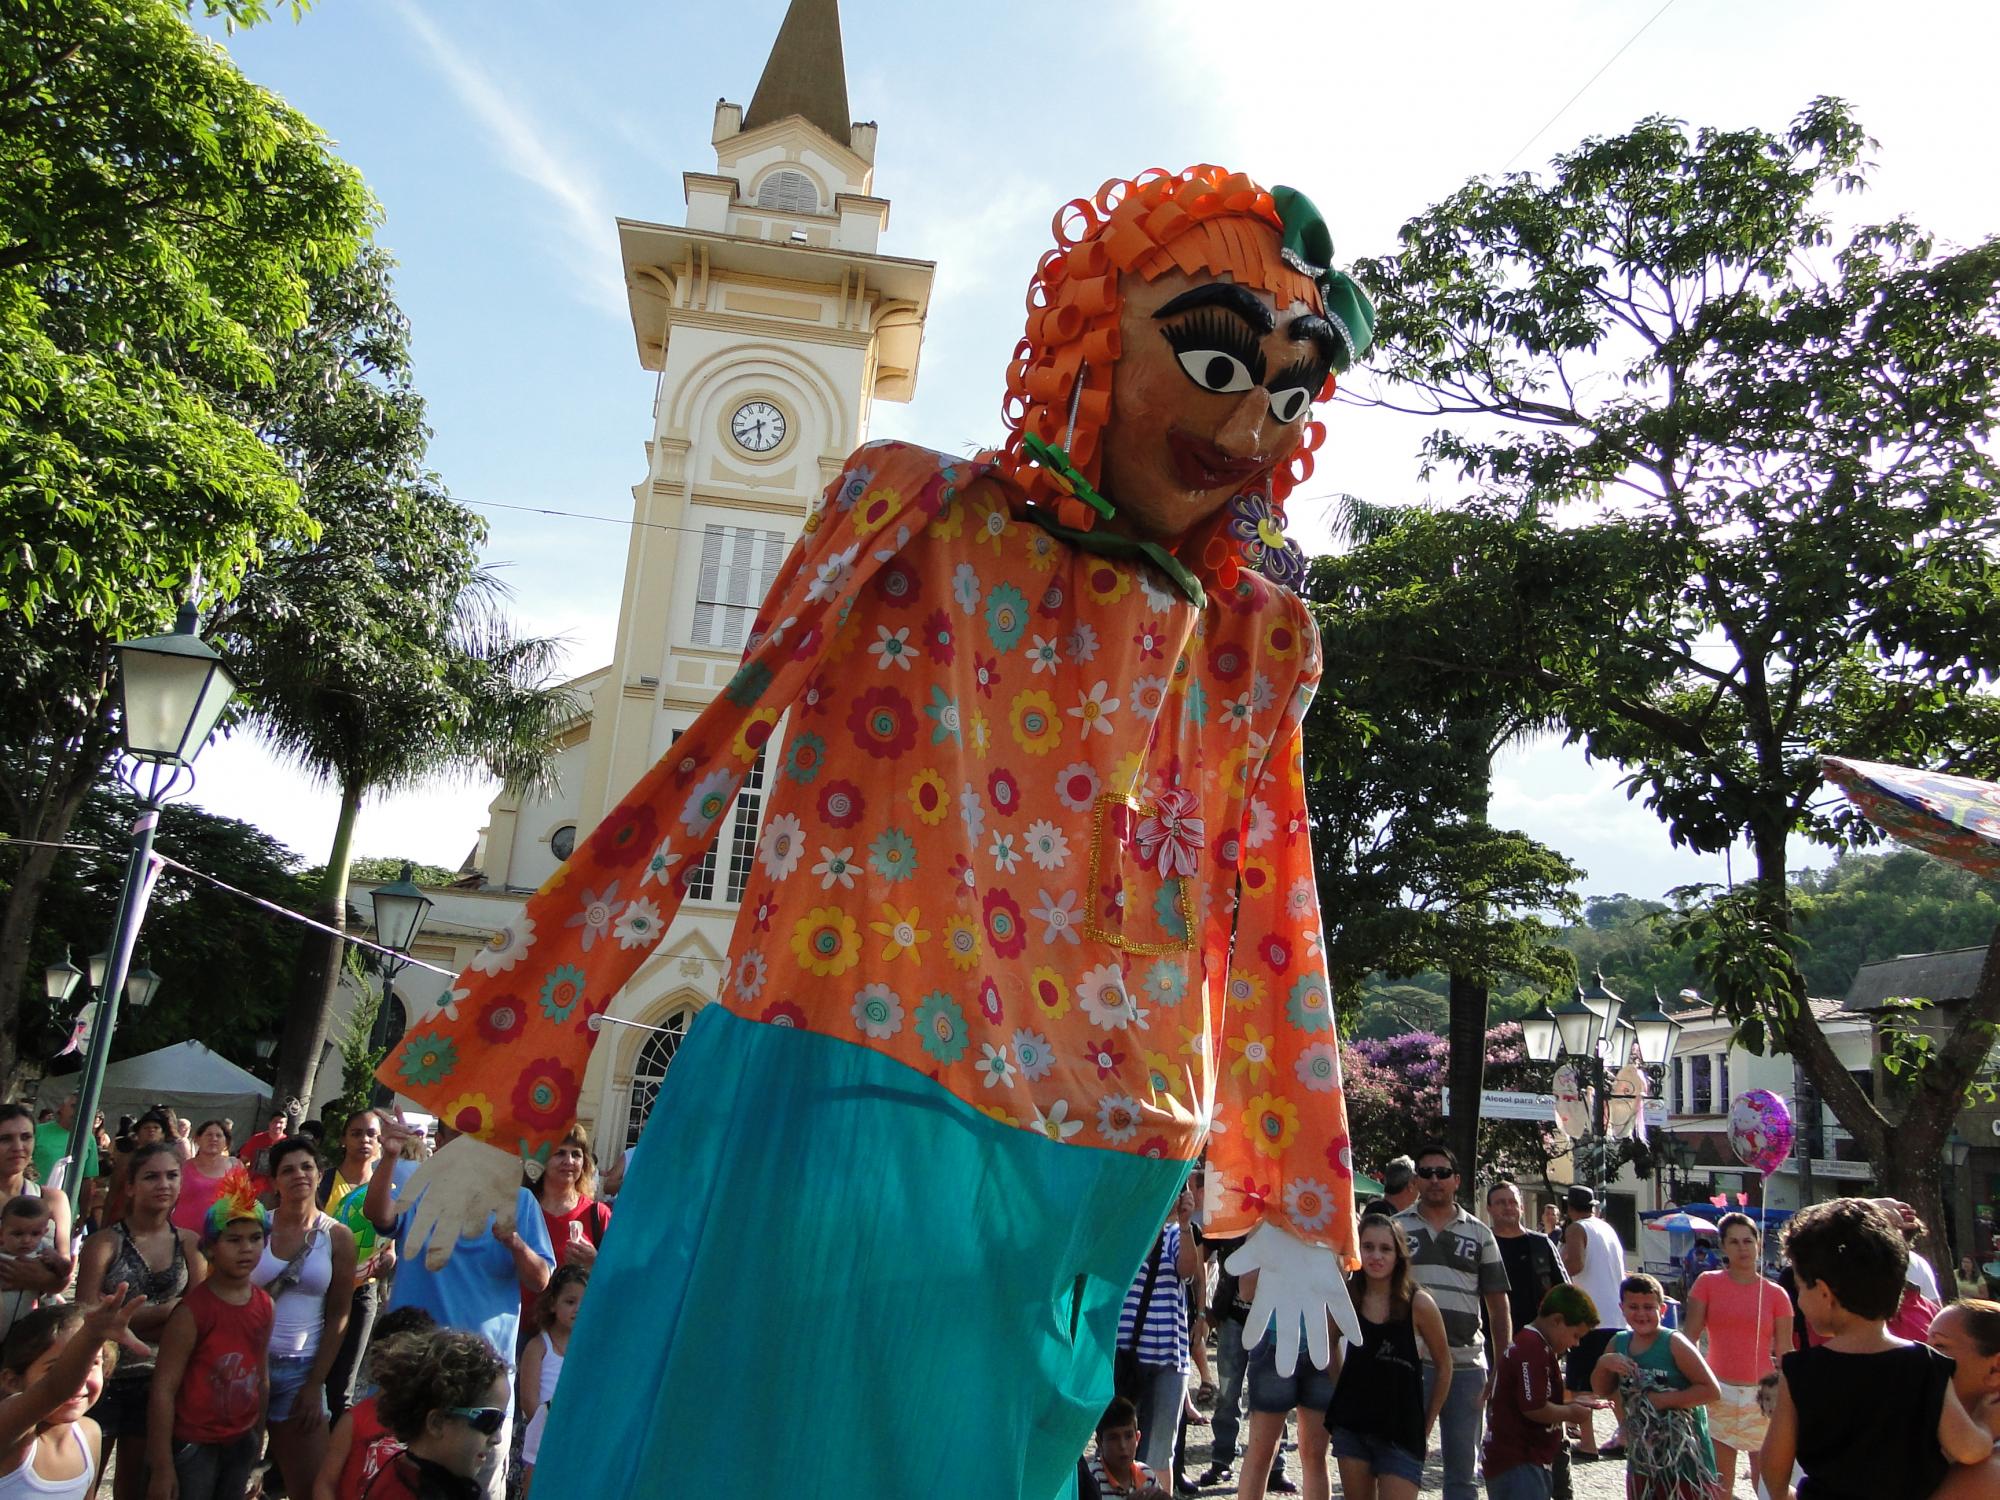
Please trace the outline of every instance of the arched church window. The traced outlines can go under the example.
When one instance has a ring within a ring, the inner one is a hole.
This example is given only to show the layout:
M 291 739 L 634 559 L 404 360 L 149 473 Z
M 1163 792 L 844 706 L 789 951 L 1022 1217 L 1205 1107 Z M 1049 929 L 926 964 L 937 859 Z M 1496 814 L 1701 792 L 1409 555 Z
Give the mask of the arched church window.
M 668 1067 L 684 1036 L 690 1017 L 684 1010 L 668 1018 L 664 1029 L 649 1036 L 636 1064 L 631 1091 L 625 1147 L 635 1146 L 658 1095 Z
M 758 207 L 788 213 L 818 213 L 820 206 L 816 185 L 809 176 L 796 170 L 781 169 L 770 174 L 759 186 L 756 201 Z
M 555 830 L 551 838 L 550 843 L 552 852 L 559 861 L 567 861 L 574 851 L 577 830 L 575 825 L 564 825 Z

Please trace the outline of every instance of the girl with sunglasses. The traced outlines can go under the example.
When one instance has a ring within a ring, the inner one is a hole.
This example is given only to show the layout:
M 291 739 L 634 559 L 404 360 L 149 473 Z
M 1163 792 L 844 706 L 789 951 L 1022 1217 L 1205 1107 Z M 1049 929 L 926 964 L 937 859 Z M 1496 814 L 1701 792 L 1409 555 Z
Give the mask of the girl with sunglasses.
M 485 1340 L 474 1334 L 442 1328 L 426 1335 L 413 1334 L 377 1348 L 370 1357 L 378 1384 L 377 1409 L 382 1421 L 406 1445 L 403 1453 L 376 1475 L 363 1492 L 363 1500 L 475 1500 L 484 1493 L 479 1476 L 505 1438 L 508 1386 L 508 1367 Z

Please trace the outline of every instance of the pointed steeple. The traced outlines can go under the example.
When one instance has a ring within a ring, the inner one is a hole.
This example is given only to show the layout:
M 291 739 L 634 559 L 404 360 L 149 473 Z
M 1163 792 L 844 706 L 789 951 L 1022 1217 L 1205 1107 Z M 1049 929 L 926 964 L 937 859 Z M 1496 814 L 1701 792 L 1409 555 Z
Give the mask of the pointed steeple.
M 743 121 L 743 129 L 753 129 L 793 115 L 800 116 L 843 146 L 852 146 L 837 0 L 792 0 Z

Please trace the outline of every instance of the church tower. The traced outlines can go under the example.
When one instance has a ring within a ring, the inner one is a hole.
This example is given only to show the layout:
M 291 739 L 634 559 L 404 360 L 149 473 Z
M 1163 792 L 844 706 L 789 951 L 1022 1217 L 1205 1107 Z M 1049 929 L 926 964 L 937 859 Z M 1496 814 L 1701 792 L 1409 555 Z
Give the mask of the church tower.
M 574 685 L 591 709 L 560 755 L 561 790 L 544 799 L 497 798 L 476 858 L 490 898 L 535 889 L 653 764 L 733 674 L 756 610 L 813 504 L 866 433 L 873 401 L 911 399 L 934 265 L 878 253 L 891 204 L 874 193 L 875 124 L 849 120 L 837 0 L 792 0 L 748 107 L 719 101 L 713 123 L 714 170 L 684 173 L 685 222 L 679 226 L 620 218 L 619 235 L 637 360 L 657 377 L 643 479 L 637 484 L 613 663 Z M 762 787 L 784 751 L 778 726 L 664 941 L 613 1004 L 613 1017 L 674 1028 L 716 995 L 738 905 L 752 887 Z M 585 1079 L 583 1103 L 606 1157 L 635 1137 L 675 1038 L 606 1025 Z

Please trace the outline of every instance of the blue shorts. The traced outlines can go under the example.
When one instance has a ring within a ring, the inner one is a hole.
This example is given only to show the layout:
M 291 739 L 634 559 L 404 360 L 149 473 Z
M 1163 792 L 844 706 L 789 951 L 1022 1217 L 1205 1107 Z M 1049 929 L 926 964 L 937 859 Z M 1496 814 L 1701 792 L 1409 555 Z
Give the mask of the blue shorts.
M 1275 1335 L 1268 1327 L 1262 1342 L 1250 1351 L 1245 1387 L 1251 1412 L 1278 1413 L 1300 1408 L 1322 1415 L 1332 1403 L 1335 1382 L 1328 1373 L 1313 1366 L 1302 1339 L 1294 1375 L 1280 1375 L 1276 1369 Z
M 313 1362 L 313 1357 L 295 1357 L 272 1356 L 270 1360 L 270 1387 L 268 1421 L 274 1423 L 285 1421 L 293 1415 L 297 1396 L 305 1384 Z M 320 1397 L 322 1412 L 326 1411 L 324 1390 Z
M 1398 1478 L 1420 1487 L 1423 1476 L 1423 1459 L 1387 1439 L 1342 1427 L 1333 1427 L 1330 1431 L 1332 1452 L 1335 1458 L 1366 1463 L 1376 1475 Z

